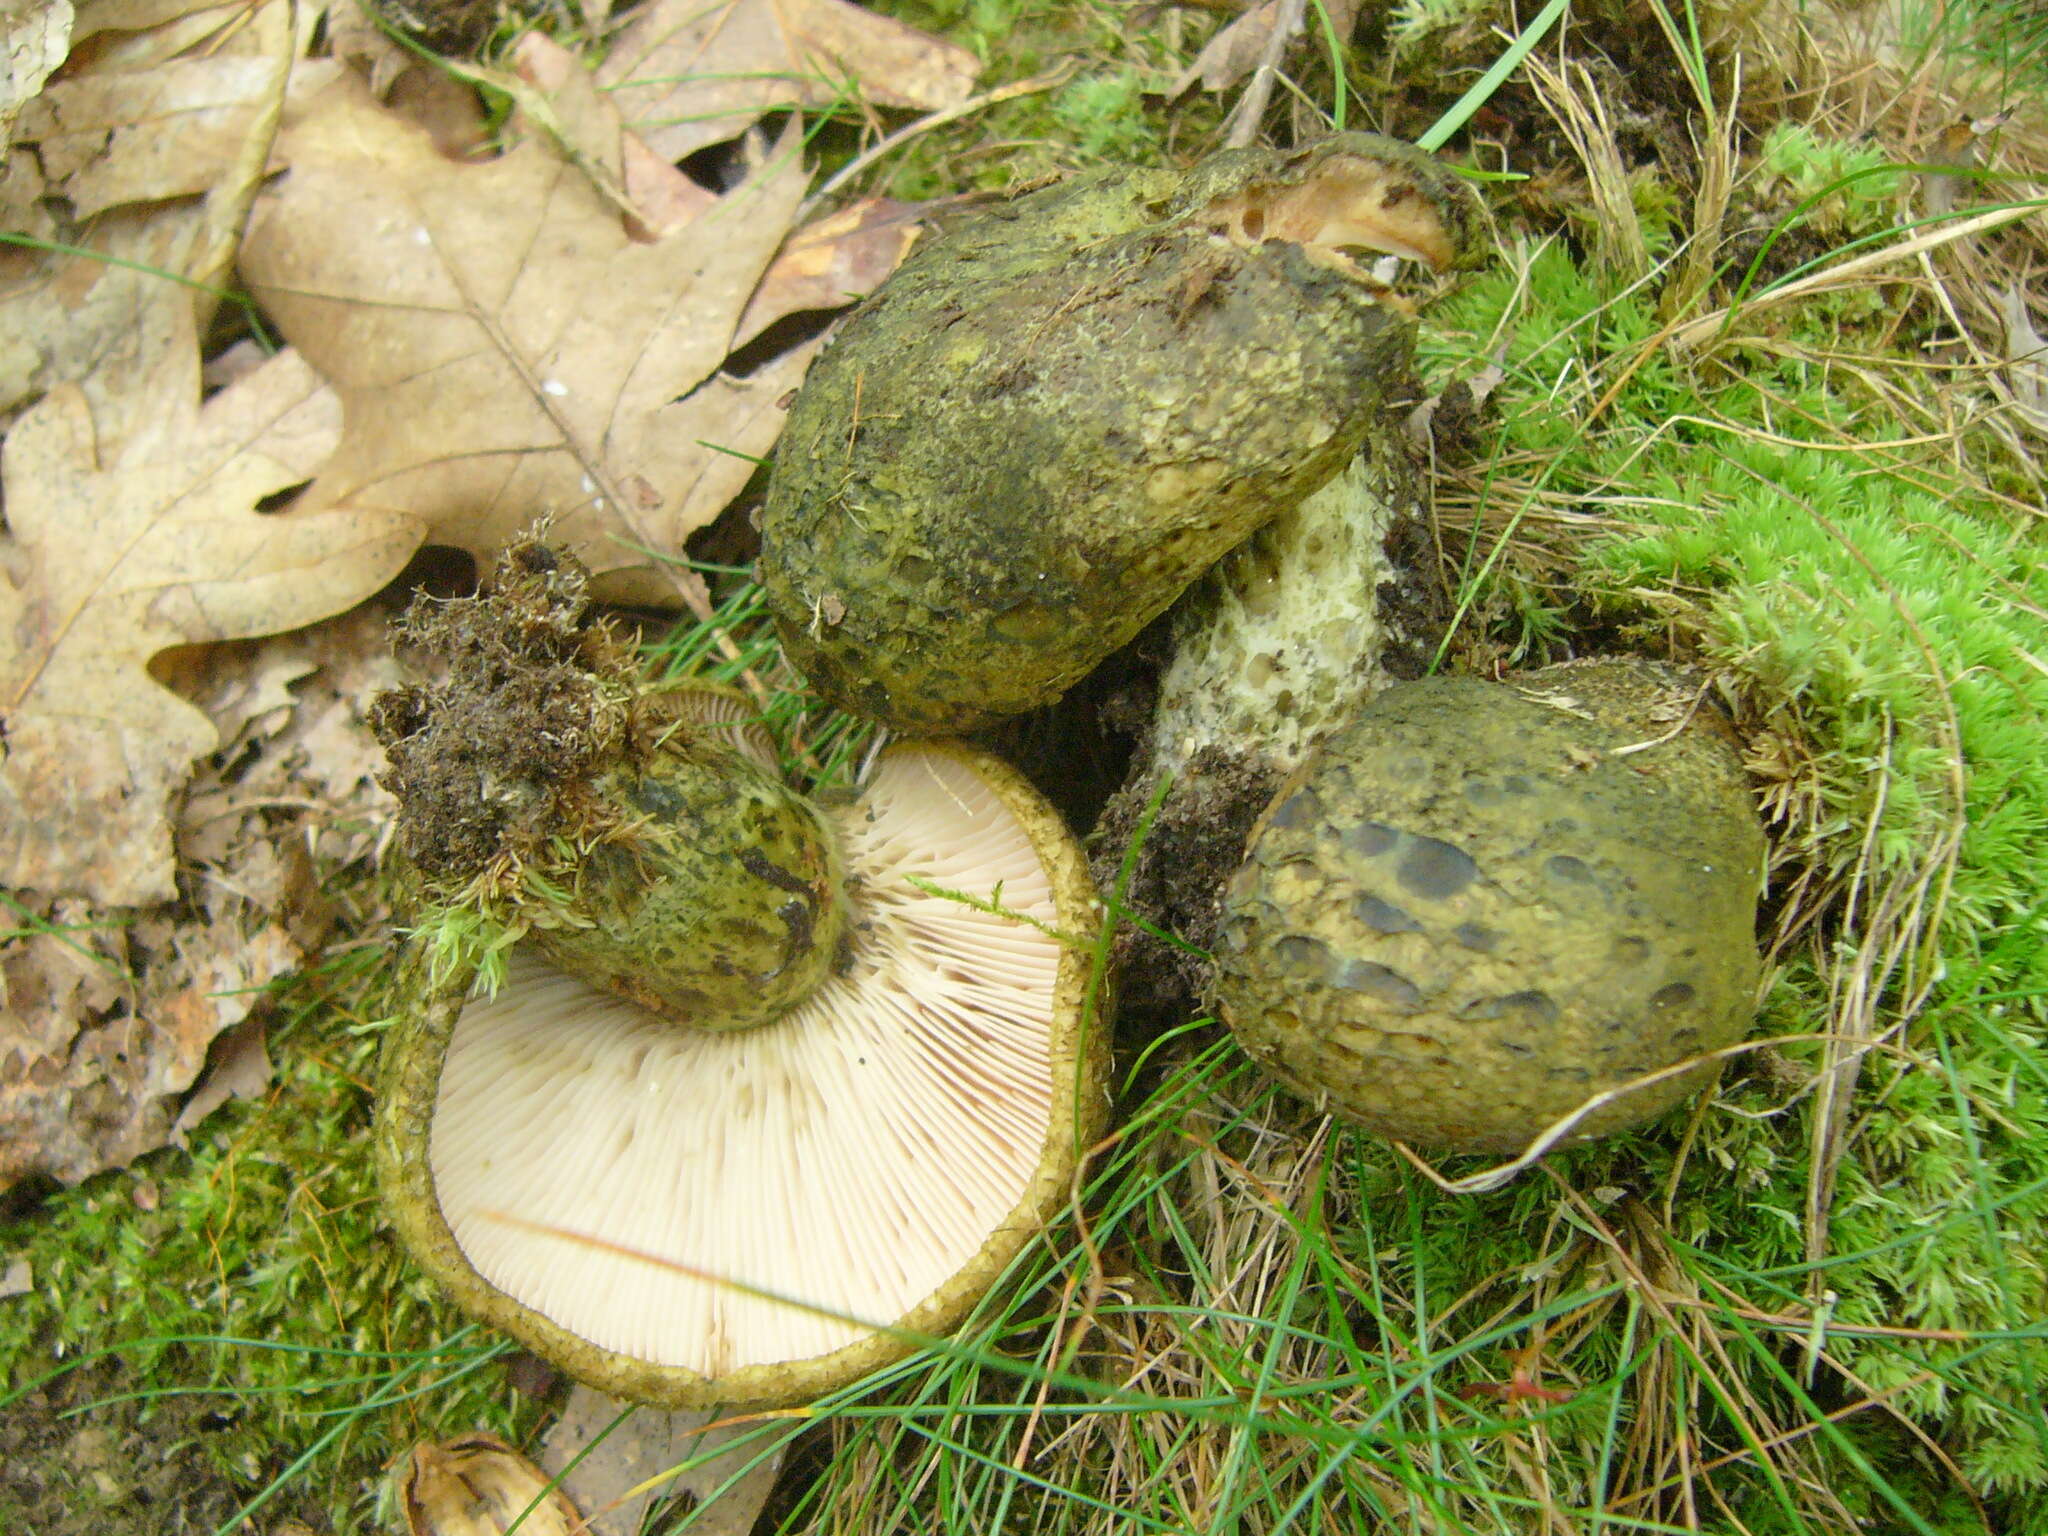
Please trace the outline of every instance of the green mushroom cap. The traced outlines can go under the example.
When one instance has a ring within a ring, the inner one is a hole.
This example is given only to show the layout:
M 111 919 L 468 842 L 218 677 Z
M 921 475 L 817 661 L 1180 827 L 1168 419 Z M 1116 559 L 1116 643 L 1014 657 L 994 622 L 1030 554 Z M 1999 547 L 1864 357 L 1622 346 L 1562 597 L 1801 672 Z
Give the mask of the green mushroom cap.
M 1160 612 L 1218 557 L 1331 478 L 1358 450 L 1391 381 L 1404 375 L 1412 323 L 1405 306 L 1352 259 L 1353 249 L 1400 253 L 1442 268 L 1467 264 L 1483 249 L 1476 202 L 1450 172 L 1413 147 L 1370 134 L 1341 134 L 1294 153 L 1245 150 L 1216 155 L 1188 172 L 1105 170 L 1018 199 L 959 226 L 914 256 L 853 315 L 814 365 L 789 413 L 762 516 L 761 577 L 788 653 L 826 698 L 912 733 L 960 732 L 1052 701 Z
M 847 918 L 835 840 L 813 807 L 778 777 L 771 752 L 737 723 L 747 712 L 737 693 L 717 685 L 642 686 L 629 647 L 589 611 L 587 573 L 575 558 L 531 535 L 507 549 L 488 589 L 469 599 L 417 602 L 401 626 L 404 637 L 442 661 L 440 677 L 381 696 L 372 717 L 392 763 L 384 781 L 401 802 L 397 836 L 422 892 L 422 929 L 443 939 L 487 933 L 486 950 L 527 932 L 557 964 L 644 1006 L 707 1028 L 750 1028 L 769 1021 L 813 991 L 839 962 Z
M 858 898 L 843 963 L 808 997 L 765 1026 L 741 1031 L 687 1028 L 557 969 L 523 946 L 494 996 L 470 996 L 468 975 L 417 988 L 384 1044 L 375 1133 L 379 1178 L 397 1229 L 416 1261 L 467 1310 L 502 1328 L 571 1376 L 618 1396 L 673 1407 L 788 1404 L 830 1392 L 956 1325 L 1069 1195 L 1074 1166 L 1105 1118 L 1106 1041 L 1088 1007 L 1095 897 L 1073 836 L 1021 777 L 986 755 L 939 742 L 885 752 L 857 800 L 825 812 Z
M 1645 663 L 1618 661 L 1561 665 L 1502 684 L 1442 677 L 1388 688 L 1327 740 L 1268 807 L 1228 893 L 1217 957 L 1216 1006 L 1248 1051 L 1296 1089 L 1377 1133 L 1438 1151 L 1515 1153 L 1593 1097 L 1737 1041 L 1750 1027 L 1759 968 L 1753 925 L 1766 844 L 1731 739 L 1686 675 Z M 1719 1064 L 1708 1062 L 1596 1107 L 1573 1127 L 1572 1140 L 1644 1123 L 1713 1079 Z

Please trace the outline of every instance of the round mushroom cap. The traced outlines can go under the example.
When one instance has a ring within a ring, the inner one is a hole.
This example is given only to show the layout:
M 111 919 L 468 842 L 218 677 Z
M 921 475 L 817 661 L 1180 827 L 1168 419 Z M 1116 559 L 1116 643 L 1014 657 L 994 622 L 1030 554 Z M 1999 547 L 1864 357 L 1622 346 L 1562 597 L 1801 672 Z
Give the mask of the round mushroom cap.
M 1682 674 L 1646 663 L 1614 661 L 1546 668 L 1506 686 L 1458 677 L 1394 685 L 1330 737 L 1266 810 L 1227 894 L 1217 957 L 1216 1006 L 1248 1051 L 1296 1089 L 1376 1133 L 1439 1151 L 1515 1153 L 1595 1095 L 1734 1042 L 1749 1029 L 1759 968 L 1753 925 L 1766 845 L 1730 735 Z M 1569 1139 L 1602 1135 L 1651 1119 L 1713 1079 L 1719 1064 L 1707 1063 L 1593 1109 Z
M 1468 264 L 1483 246 L 1477 202 L 1451 172 L 1409 144 L 1350 132 L 1295 151 L 1235 150 L 1210 158 L 1183 177 L 1151 169 L 1092 173 L 990 210 L 920 249 L 843 326 L 806 375 L 779 442 L 761 519 L 761 583 L 788 655 L 827 699 L 910 732 L 961 732 L 1055 701 L 1251 532 L 1324 484 L 1351 459 L 1406 376 L 1414 326 L 1407 308 L 1350 256 L 1358 247 L 1389 251 L 1444 267 Z
M 1066 1198 L 1078 1155 L 1096 1136 L 1105 1110 L 1105 1045 L 1087 1004 L 1091 956 L 1081 938 L 1096 924 L 1096 902 L 1074 839 L 1028 784 L 993 758 L 946 743 L 885 752 L 857 802 L 832 809 L 857 910 L 841 970 L 782 1019 L 749 1032 L 717 1033 L 679 1027 L 521 954 L 496 997 L 468 1000 L 451 988 L 393 1029 L 377 1119 L 380 1171 L 399 1231 L 420 1263 L 460 1301 L 578 1379 L 617 1395 L 666 1406 L 763 1405 L 805 1400 L 841 1386 L 955 1324 Z

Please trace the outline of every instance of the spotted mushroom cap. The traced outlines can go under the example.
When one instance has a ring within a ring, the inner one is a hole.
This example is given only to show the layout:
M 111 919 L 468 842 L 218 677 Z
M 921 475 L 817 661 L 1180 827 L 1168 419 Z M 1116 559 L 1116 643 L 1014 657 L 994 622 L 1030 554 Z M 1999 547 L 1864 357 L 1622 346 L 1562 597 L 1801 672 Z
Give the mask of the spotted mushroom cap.
M 1078 1151 L 1095 1137 L 1104 1112 L 1105 1043 L 1085 1009 L 1090 955 L 1062 938 L 1092 931 L 1095 901 L 1076 844 L 1050 808 L 1011 770 L 970 748 L 925 743 L 884 753 L 856 803 L 833 810 L 858 911 L 841 971 L 779 1021 L 737 1034 L 681 1029 L 521 954 L 496 997 L 468 999 L 449 987 L 396 1027 L 387 1049 L 378 1118 L 379 1168 L 399 1231 L 418 1260 L 462 1303 L 580 1380 L 620 1396 L 670 1406 L 786 1403 L 816 1397 L 910 1351 L 913 1339 L 952 1327 L 1066 1198 Z
M 1278 795 L 1252 834 L 1248 858 L 1228 888 L 1217 953 L 1216 1005 L 1248 1051 L 1301 1093 L 1378 1133 L 1437 1151 L 1516 1153 L 1591 1097 L 1735 1042 L 1750 1028 L 1759 964 L 1753 929 L 1766 844 L 1734 746 L 1691 676 L 1628 660 L 1559 665 L 1500 684 L 1443 677 L 1389 687 L 1332 736 Z M 1575 1140 L 1648 1121 L 1713 1079 L 1712 1062 L 1604 1104 L 1577 1126 Z

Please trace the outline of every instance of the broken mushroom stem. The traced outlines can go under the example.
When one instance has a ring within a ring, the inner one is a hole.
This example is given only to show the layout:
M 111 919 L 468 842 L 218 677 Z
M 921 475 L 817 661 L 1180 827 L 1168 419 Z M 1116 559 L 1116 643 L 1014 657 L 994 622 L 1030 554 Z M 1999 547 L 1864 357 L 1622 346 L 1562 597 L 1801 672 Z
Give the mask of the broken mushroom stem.
M 442 682 L 403 688 L 378 700 L 372 722 L 392 761 L 386 782 L 401 801 L 400 841 L 424 885 L 420 929 L 441 973 L 502 951 L 523 936 L 562 969 L 664 1017 L 700 1028 L 751 1028 L 771 1021 L 811 994 L 832 969 L 846 933 L 848 898 L 836 839 L 817 808 L 779 779 L 767 746 L 735 733 L 747 707 L 738 695 L 710 686 L 648 690 L 637 683 L 628 647 L 588 610 L 587 575 L 577 561 L 532 534 L 505 551 L 490 590 L 469 599 L 415 602 L 401 635 L 446 666 Z

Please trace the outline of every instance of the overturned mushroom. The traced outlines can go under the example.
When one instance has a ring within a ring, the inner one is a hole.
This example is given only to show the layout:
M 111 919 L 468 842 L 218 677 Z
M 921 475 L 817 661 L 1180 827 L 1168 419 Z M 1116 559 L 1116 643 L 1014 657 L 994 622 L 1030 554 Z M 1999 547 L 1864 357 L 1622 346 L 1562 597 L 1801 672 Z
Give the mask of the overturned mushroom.
M 602 640 L 580 618 L 537 628 L 521 615 L 579 604 L 543 595 L 559 574 L 524 570 L 517 550 L 499 591 L 463 613 L 451 684 L 394 705 L 401 788 L 442 703 L 462 704 L 464 653 L 482 657 L 498 691 L 537 667 L 597 662 L 591 690 L 554 678 L 538 692 L 569 703 L 556 735 L 572 736 L 616 705 L 622 719 L 576 781 L 534 785 L 471 761 L 469 778 L 538 837 L 437 883 L 508 931 L 526 923 L 548 942 L 514 947 L 495 996 L 473 998 L 474 943 L 392 1030 L 377 1118 L 380 1171 L 398 1228 L 417 1260 L 459 1300 L 577 1378 L 624 1397 L 673 1406 L 791 1401 L 829 1391 L 955 1324 L 1058 1206 L 1103 1110 L 1103 1043 L 1086 1018 L 1089 959 L 1067 938 L 1092 924 L 1093 896 L 1072 837 L 1021 779 L 981 752 L 934 742 L 883 753 L 854 802 L 824 807 L 769 796 L 770 771 L 717 692 L 642 693 L 614 688 Z M 671 876 L 702 910 L 676 921 L 666 894 L 634 899 L 631 871 L 659 886 Z M 458 947 L 468 929 L 444 912 L 424 926 Z M 643 986 L 632 957 L 643 948 L 660 986 Z M 737 787 L 723 804 L 702 784 L 726 775 Z M 558 807 L 535 817 L 534 795 Z
M 1404 377 L 1412 327 L 1406 305 L 1358 264 L 1354 251 L 1396 252 L 1440 268 L 1470 263 L 1481 248 L 1477 205 L 1449 171 L 1415 148 L 1373 135 L 1343 133 L 1294 152 L 1228 151 L 1186 172 L 1110 170 L 1023 197 L 961 226 L 912 258 L 849 321 L 806 378 L 782 437 L 762 521 L 762 579 L 788 651 L 826 697 L 910 731 L 961 731 L 1050 702 L 1156 616 L 1221 555 L 1338 474 L 1380 417 L 1387 383 Z

